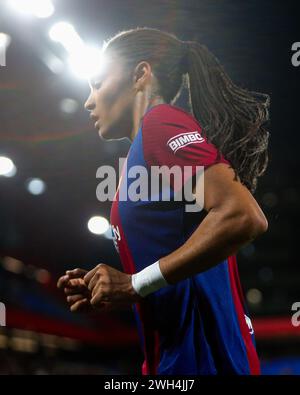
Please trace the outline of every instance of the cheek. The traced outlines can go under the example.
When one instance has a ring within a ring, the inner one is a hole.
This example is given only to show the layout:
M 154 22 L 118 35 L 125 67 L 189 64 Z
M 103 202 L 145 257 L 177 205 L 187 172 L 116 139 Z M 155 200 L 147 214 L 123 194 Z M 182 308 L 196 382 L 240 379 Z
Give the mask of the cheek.
M 125 103 L 123 102 L 130 98 L 129 97 L 128 85 L 126 82 L 122 81 L 118 81 L 106 86 L 107 87 L 103 87 L 103 89 L 99 91 L 99 101 L 101 100 L 102 105 L 105 109 L 110 111 L 114 109 L 115 111 L 117 110 L 113 107 L 120 107 L 121 103 Z

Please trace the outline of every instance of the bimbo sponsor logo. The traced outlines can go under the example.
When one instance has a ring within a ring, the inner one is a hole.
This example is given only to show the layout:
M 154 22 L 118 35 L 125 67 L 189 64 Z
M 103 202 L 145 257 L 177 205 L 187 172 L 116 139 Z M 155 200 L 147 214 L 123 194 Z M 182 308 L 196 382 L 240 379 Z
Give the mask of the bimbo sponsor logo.
M 205 139 L 201 136 L 199 131 L 192 131 L 194 132 L 189 132 L 181 133 L 175 136 L 168 140 L 167 144 L 171 150 L 175 153 L 181 148 L 185 147 L 190 144 L 195 143 L 201 143 L 205 141 Z

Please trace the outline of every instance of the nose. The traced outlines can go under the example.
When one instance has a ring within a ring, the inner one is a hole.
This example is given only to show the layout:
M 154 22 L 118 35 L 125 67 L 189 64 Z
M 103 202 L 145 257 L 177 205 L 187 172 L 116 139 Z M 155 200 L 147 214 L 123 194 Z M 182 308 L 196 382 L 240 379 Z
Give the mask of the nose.
M 89 96 L 84 105 L 84 108 L 89 111 L 92 111 L 95 107 L 95 105 L 92 92 L 91 92 Z

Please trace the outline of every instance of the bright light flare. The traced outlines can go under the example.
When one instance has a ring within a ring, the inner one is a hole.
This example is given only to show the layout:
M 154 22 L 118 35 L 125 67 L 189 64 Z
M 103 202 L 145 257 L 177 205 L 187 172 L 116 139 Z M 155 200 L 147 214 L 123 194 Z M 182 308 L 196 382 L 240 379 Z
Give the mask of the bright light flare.
M 33 15 L 39 18 L 47 18 L 54 14 L 55 9 L 53 4 L 51 0 L 8 0 L 8 5 L 14 9 L 16 11 L 26 15 Z
M 104 65 L 105 61 L 99 49 L 88 47 L 84 47 L 81 52 L 74 54 L 69 57 L 69 66 L 72 71 L 78 78 L 83 79 L 88 79 L 100 73 Z
M 44 181 L 38 178 L 33 178 L 28 180 L 27 181 L 27 188 L 28 192 L 34 195 L 40 195 L 44 193 L 46 188 L 46 185 Z
M 11 42 L 11 38 L 8 34 L 1 32 L 0 33 L 0 48 L 5 49 L 9 46 Z
M 59 22 L 52 26 L 49 32 L 49 35 L 52 40 L 58 42 L 70 53 L 77 53 L 84 45 L 84 44 L 81 38 L 78 34 L 75 29 L 70 23 L 66 22 Z
M 99 216 L 93 216 L 88 222 L 88 228 L 90 232 L 97 235 L 101 235 L 108 231 L 109 227 L 110 226 L 108 221 L 106 218 Z
M 71 70 L 79 79 L 88 79 L 100 73 L 106 63 L 106 61 L 102 50 L 85 44 L 73 26 L 67 22 L 58 22 L 49 30 L 49 35 L 52 40 L 61 44 L 69 54 L 68 63 Z
M 13 162 L 10 158 L 2 156 L 0 156 L 0 176 L 11 177 L 15 175 L 16 173 L 16 168 Z

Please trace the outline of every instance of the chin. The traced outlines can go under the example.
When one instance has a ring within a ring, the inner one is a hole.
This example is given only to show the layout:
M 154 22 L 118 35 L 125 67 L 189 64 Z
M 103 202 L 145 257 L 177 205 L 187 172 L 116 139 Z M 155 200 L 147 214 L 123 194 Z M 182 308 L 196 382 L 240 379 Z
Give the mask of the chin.
M 115 139 L 115 137 L 111 135 L 112 134 L 105 130 L 104 131 L 101 127 L 98 131 L 98 133 L 99 137 L 103 140 L 111 140 Z
M 122 136 L 117 133 L 117 131 L 110 128 L 108 128 L 100 127 L 98 130 L 99 137 L 104 140 L 114 140 L 123 138 L 126 136 Z
M 110 134 L 108 132 L 106 128 L 105 130 L 105 128 L 101 126 L 101 127 L 98 128 L 98 134 L 101 139 L 109 139 L 109 136 L 106 135 Z

